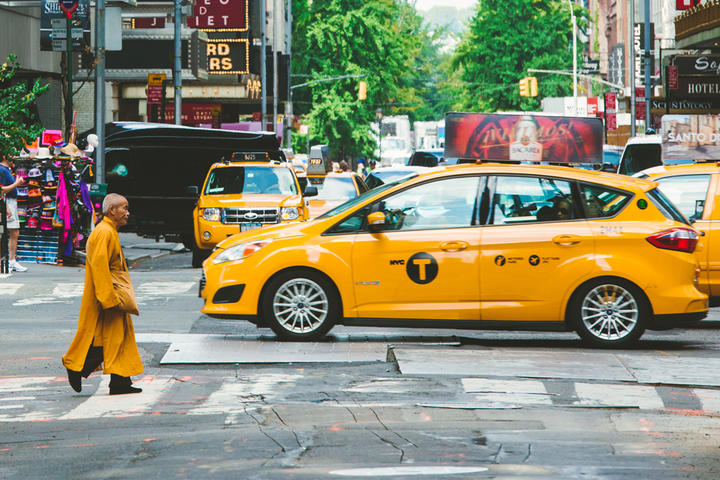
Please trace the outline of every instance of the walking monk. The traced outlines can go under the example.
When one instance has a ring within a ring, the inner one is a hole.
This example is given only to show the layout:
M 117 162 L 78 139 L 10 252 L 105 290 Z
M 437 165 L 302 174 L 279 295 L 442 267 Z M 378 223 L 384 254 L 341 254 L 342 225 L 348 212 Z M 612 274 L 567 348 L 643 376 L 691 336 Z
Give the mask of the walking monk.
M 103 373 L 111 375 L 109 390 L 110 395 L 142 392 L 140 388 L 133 387 L 130 377 L 144 372 L 136 342 L 130 314 L 116 309 L 120 302 L 113 285 L 111 270 L 127 270 L 126 261 L 122 252 L 117 229 L 126 224 L 129 216 L 128 202 L 123 196 L 112 193 L 105 197 L 102 207 L 104 217 L 88 238 L 87 249 L 85 281 L 77 332 L 67 352 L 62 359 L 67 371 L 69 384 L 77 392 L 81 392 L 81 376 L 87 377 L 103 363 Z

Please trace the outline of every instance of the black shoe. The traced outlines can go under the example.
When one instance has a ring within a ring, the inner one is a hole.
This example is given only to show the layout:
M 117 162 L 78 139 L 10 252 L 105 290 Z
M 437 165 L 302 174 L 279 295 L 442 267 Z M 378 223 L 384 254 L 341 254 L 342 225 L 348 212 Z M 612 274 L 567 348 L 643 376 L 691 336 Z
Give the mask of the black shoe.
M 132 385 L 125 385 L 116 387 L 110 386 L 109 393 L 110 395 L 129 394 L 134 393 L 138 393 L 143 392 L 141 388 L 130 386 Z
M 77 392 L 81 392 L 82 388 L 81 381 L 81 373 L 76 371 L 72 371 L 66 368 L 68 377 L 68 381 L 73 390 Z

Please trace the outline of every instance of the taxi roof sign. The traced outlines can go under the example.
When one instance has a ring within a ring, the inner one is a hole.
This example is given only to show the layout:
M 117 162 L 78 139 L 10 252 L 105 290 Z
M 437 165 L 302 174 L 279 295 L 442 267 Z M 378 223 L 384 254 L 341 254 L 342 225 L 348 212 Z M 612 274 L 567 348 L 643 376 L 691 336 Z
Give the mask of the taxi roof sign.
M 274 160 L 276 161 L 285 162 L 286 160 L 283 151 L 272 151 L 266 152 L 233 152 L 230 162 L 269 162 Z
M 316 145 L 311 147 L 307 168 L 307 175 L 324 175 L 332 171 L 332 167 L 329 155 L 329 149 L 327 145 Z

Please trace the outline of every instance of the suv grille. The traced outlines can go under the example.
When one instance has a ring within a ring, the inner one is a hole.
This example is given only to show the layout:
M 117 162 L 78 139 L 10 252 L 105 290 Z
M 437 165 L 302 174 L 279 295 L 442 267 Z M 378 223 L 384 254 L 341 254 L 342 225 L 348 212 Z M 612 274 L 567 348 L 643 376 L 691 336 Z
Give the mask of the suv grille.
M 279 223 L 279 208 L 225 208 L 222 221 L 225 224 L 258 223 L 266 224 Z
M 201 276 L 201 278 L 199 284 L 199 289 L 198 296 L 200 297 L 202 296 L 202 292 L 204 289 L 206 285 L 206 277 L 203 269 Z

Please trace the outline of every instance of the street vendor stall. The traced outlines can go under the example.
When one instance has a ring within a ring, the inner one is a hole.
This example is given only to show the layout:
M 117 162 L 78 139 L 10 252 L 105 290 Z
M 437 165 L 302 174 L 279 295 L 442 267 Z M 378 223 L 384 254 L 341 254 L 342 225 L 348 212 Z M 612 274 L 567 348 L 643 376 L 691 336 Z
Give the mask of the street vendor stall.
M 95 222 L 95 213 L 85 180 L 92 172 L 92 160 L 84 156 L 82 151 L 73 144 L 53 147 L 55 153 L 51 155 L 50 148 L 39 148 L 35 156 L 18 157 L 13 159 L 17 175 L 25 178 L 25 183 L 17 188 L 18 215 L 20 222 L 20 235 L 18 243 L 17 256 L 19 261 L 49 264 L 69 264 L 81 262 L 82 256 L 73 253 L 84 250 L 85 242 Z

